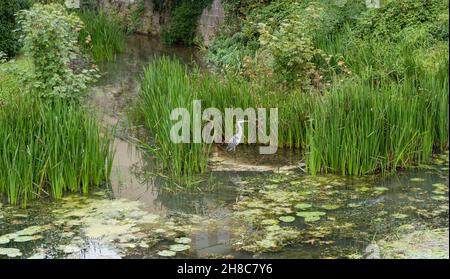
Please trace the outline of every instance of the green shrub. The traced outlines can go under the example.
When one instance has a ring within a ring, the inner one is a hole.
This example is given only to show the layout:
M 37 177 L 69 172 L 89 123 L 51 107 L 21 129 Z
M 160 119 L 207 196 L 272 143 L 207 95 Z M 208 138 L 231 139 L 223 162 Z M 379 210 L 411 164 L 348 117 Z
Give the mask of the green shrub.
M 391 1 L 379 9 L 371 9 L 362 17 L 360 19 L 357 30 L 359 35 L 384 38 L 391 38 L 395 37 L 400 38 L 399 34 L 401 30 L 408 28 L 435 21 L 439 14 L 448 10 L 449 2 L 445 0 L 398 0 L 394 1 Z
M 18 27 L 15 15 L 19 10 L 25 9 L 29 6 L 27 0 L 0 0 L 0 51 L 5 53 L 10 58 L 16 55 L 16 53 L 20 50 L 21 46 L 19 40 L 19 33 L 15 31 Z
M 274 0 L 224 0 L 223 3 L 226 10 L 229 15 L 232 14 L 232 15 L 243 16 L 250 14 L 252 11 L 261 7 L 266 6 L 269 4 L 277 2 L 281 2 L 282 1 Z
M 214 40 L 208 51 L 206 61 L 219 69 L 239 73 L 251 80 L 258 82 L 267 80 L 267 75 L 260 75 L 261 72 L 272 71 L 278 83 L 287 84 L 292 87 L 299 86 L 303 88 L 312 87 L 324 88 L 326 78 L 328 83 L 333 77 L 325 76 L 328 72 L 335 72 L 324 58 L 324 53 L 319 50 L 317 42 L 327 41 L 326 38 L 341 32 L 346 24 L 355 24 L 356 20 L 366 9 L 365 0 L 347 1 L 321 0 L 317 1 L 310 0 L 298 1 L 293 0 L 265 1 L 254 0 L 242 1 L 228 0 L 225 4 L 229 21 L 234 20 L 238 25 L 232 24 L 233 28 L 225 28 L 220 36 Z M 334 68 L 338 61 L 334 61 Z
M 443 9 L 436 19 L 431 25 L 431 34 L 432 32 L 434 38 L 441 41 L 449 41 L 449 9 L 447 5 L 447 9 Z
M 260 47 L 258 41 L 250 40 L 241 32 L 238 32 L 232 35 L 221 35 L 215 38 L 211 45 L 209 47 L 205 58 L 207 62 L 218 70 L 242 72 L 244 65 L 244 57 L 254 57 L 256 52 Z
M 261 24 L 261 31 L 260 42 L 263 50 L 267 50 L 271 57 L 273 71 L 280 82 L 285 83 L 290 86 L 297 86 L 304 89 L 309 88 L 315 75 L 319 75 L 318 70 L 313 62 L 316 57 L 321 55 L 320 50 L 316 49 L 313 43 L 313 39 L 308 30 L 308 21 L 300 15 L 295 15 L 279 23 L 279 29 L 272 29 L 265 24 Z
M 2 65 L 2 60 L 0 57 L 0 110 L 2 105 L 18 96 L 24 89 L 23 83 L 21 81 L 22 77 L 26 75 L 31 71 L 31 66 L 28 60 L 21 57 L 16 60 L 10 60 Z M 0 55 L 1 58 L 1 52 Z
M 36 4 L 29 10 L 21 11 L 18 16 L 22 29 L 25 54 L 29 58 L 33 65 L 33 72 L 28 78 L 31 83 L 33 92 L 41 96 L 52 97 L 75 98 L 85 91 L 87 84 L 93 81 L 96 76 L 96 68 L 85 68 L 77 69 L 73 67 L 76 62 L 83 59 L 78 44 L 79 33 L 83 28 L 83 24 L 79 17 L 74 14 L 70 14 L 64 7 L 58 4 L 50 4 L 46 5 Z

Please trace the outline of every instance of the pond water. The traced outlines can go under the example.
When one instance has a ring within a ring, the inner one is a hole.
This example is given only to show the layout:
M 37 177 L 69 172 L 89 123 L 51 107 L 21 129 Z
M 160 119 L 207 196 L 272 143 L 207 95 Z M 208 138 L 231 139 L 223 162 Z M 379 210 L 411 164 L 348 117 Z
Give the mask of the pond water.
M 127 125 L 127 107 L 137 92 L 139 76 L 144 66 L 155 57 L 165 54 L 175 56 L 187 63 L 196 58 L 193 49 L 169 48 L 148 37 L 135 36 L 130 38 L 127 52 L 117 58 L 117 62 L 100 65 L 105 74 L 93 90 L 89 105 L 93 107 L 104 124 L 117 126 L 116 153 L 110 189 L 95 189 L 89 196 L 69 195 L 59 202 L 43 201 L 35 202 L 25 209 L 0 204 L 0 258 L 200 258 L 364 258 L 367 245 L 396 235 L 421 230 L 449 227 L 449 199 L 448 153 L 436 156 L 432 165 L 386 177 L 372 176 L 353 178 L 328 175 L 313 177 L 306 175 L 301 169 L 299 153 L 283 150 L 275 157 L 258 157 L 253 147 L 242 147 L 239 154 L 229 154 L 217 147 L 211 159 L 212 173 L 199 182 L 198 189 L 190 192 L 176 191 L 166 185 L 171 181 L 148 174 L 153 161 L 133 145 L 132 137 L 140 128 Z

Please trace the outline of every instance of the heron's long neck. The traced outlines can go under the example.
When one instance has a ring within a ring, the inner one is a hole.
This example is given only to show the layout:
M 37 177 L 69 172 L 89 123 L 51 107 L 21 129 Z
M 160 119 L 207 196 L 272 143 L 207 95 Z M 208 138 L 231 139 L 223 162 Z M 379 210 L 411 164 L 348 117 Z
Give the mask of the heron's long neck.
M 243 123 L 239 123 L 238 126 L 238 135 L 241 136 L 242 136 L 243 132 Z

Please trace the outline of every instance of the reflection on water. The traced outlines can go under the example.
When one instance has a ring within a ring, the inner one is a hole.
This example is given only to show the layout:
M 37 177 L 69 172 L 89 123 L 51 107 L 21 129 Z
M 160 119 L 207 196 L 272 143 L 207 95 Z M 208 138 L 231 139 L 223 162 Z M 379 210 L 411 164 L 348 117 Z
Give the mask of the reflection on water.
M 249 258 L 253 257 L 294 258 L 361 257 L 368 244 L 411 226 L 415 229 L 448 227 L 448 154 L 441 165 L 436 165 L 429 169 L 407 172 L 385 178 L 371 177 L 355 179 L 329 175 L 316 177 L 306 176 L 299 167 L 299 153 L 283 150 L 275 157 L 259 156 L 253 147 L 240 147 L 238 153 L 225 153 L 218 146 L 211 159 L 214 172 L 201 183 L 199 191 L 183 192 L 168 191 L 164 187 L 169 181 L 147 175 L 153 161 L 132 144 L 127 130 L 126 109 L 138 91 L 138 79 L 143 67 L 153 58 L 164 54 L 175 55 L 187 63 L 194 57 L 192 49 L 166 47 L 154 39 L 138 36 L 130 37 L 127 53 L 119 56 L 116 62 L 100 65 L 105 74 L 93 90 L 89 103 L 104 124 L 117 127 L 117 137 L 114 143 L 116 154 L 111 181 L 111 191 L 96 192 L 87 197 L 69 196 L 60 202 L 36 202 L 26 209 L 15 208 L 0 204 L 0 258 L 7 257 L 5 248 L 17 248 L 23 258 L 151 258 L 171 255 L 176 250 L 176 257 L 184 258 L 211 257 L 228 257 Z M 22 230 L 37 225 L 51 227 L 46 230 L 35 228 L 25 235 L 17 234 Z M 32 239 L 23 242 L 24 236 Z
M 129 141 L 127 129 L 127 108 L 139 89 L 139 80 L 144 68 L 151 60 L 163 55 L 174 56 L 187 64 L 196 59 L 194 49 L 182 47 L 176 47 L 164 45 L 157 39 L 138 35 L 129 37 L 125 54 L 119 55 L 114 63 L 108 62 L 99 65 L 103 76 L 93 90 L 89 104 L 102 120 L 107 125 L 116 127 L 118 136 L 114 143 L 116 154 L 112 170 L 111 184 L 113 192 L 115 198 L 126 198 L 133 201 L 137 200 L 143 202 L 150 210 L 165 214 L 166 210 L 157 200 L 157 192 L 154 187 L 154 181 L 145 179 L 138 175 L 139 170 L 145 167 L 146 160 L 140 150 Z
M 198 193 L 170 193 L 162 190 L 150 200 L 164 208 L 165 212 L 156 211 L 144 200 L 136 202 L 108 198 L 107 193 L 98 192 L 88 197 L 69 196 L 60 203 L 36 203 L 26 210 L 5 206 L 1 210 L 3 216 L 0 220 L 0 237 L 37 225 L 51 226 L 51 230 L 38 231 L 34 234 L 44 237 L 27 242 L 15 242 L 13 238 L 1 247 L 18 248 L 26 258 L 41 253 L 44 257 L 97 258 L 148 258 L 159 257 L 158 252 L 170 249 L 185 249 L 176 242 L 180 238 L 189 238 L 188 249 L 176 253 L 176 257 L 185 258 L 209 257 L 316 258 L 362 256 L 368 244 L 403 230 L 430 229 L 448 227 L 448 174 L 437 167 L 434 171 L 421 170 L 384 178 L 369 177 L 361 179 L 354 179 L 331 176 L 310 177 L 298 172 L 259 172 L 217 173 L 215 178 L 220 182 L 212 192 Z M 297 212 L 324 212 L 320 219 L 312 222 L 298 216 Z M 283 228 L 293 230 L 296 234 L 295 239 L 286 240 L 281 237 Z M 282 223 L 278 218 L 286 215 L 296 217 L 292 223 Z M 302 209 L 297 204 L 309 205 Z

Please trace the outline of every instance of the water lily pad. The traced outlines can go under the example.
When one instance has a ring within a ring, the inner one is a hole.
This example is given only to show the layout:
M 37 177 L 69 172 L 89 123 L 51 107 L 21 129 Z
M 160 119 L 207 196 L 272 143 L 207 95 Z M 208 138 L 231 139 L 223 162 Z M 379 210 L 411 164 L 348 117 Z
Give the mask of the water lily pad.
M 166 230 L 161 228 L 159 228 L 154 231 L 154 232 L 160 234 L 162 234 L 166 233 Z
M 19 236 L 29 236 L 46 231 L 50 229 L 51 227 L 51 225 L 44 225 L 42 226 L 31 226 L 24 229 L 16 232 L 15 234 Z
M 45 259 L 46 257 L 47 256 L 43 253 L 38 253 L 34 254 L 27 259 Z
M 14 257 L 18 257 L 22 256 L 22 254 L 20 250 L 16 248 L 0 248 L 0 255 L 5 255 L 5 256 L 13 258 Z
M 150 245 L 143 241 L 139 243 L 139 247 L 144 248 L 145 248 L 145 249 L 150 247 Z
M 283 221 L 281 222 L 285 222 L 289 223 L 294 221 L 295 219 L 295 217 L 291 216 L 281 216 L 280 218 L 279 216 L 279 220 Z
M 175 241 L 176 243 L 183 244 L 188 244 L 192 242 L 192 240 L 190 238 L 186 237 L 182 237 L 180 238 L 176 238 Z
M 300 191 L 297 193 L 301 196 L 307 196 L 312 194 L 312 191 Z
M 103 238 L 114 239 L 118 238 L 123 235 L 127 235 L 137 230 L 137 228 L 133 228 L 135 224 L 121 224 L 117 223 L 113 224 L 104 224 L 96 222 L 97 223 L 91 223 L 84 229 L 86 237 L 97 238 Z
M 327 214 L 324 212 L 317 211 L 313 211 L 311 212 L 297 212 L 297 216 L 301 217 L 305 217 L 305 218 L 313 216 L 323 216 Z
M 276 248 L 277 246 L 275 241 L 270 239 L 262 239 L 264 240 L 256 241 L 256 243 L 257 245 L 263 248 L 267 249 L 272 248 Z
M 281 230 L 281 227 L 278 225 L 274 225 L 266 227 L 267 232 L 268 231 L 272 231 L 272 232 Z
M 18 236 L 13 239 L 15 243 L 16 242 L 25 242 L 32 241 L 44 238 L 40 235 L 35 235 L 31 236 L 25 235 L 23 236 Z
M 0 245 L 2 244 L 6 244 L 10 242 L 10 238 L 6 236 L 0 236 Z
M 73 232 L 63 232 L 62 234 L 61 232 L 61 237 L 66 238 L 70 238 L 74 236 L 76 234 Z
M 176 256 L 176 252 L 168 250 L 163 250 L 161 252 L 160 250 L 157 254 L 160 256 L 165 257 L 172 257 Z
M 123 248 L 128 248 L 132 249 L 136 248 L 137 245 L 133 243 L 120 243 L 119 246 Z
M 392 217 L 396 219 L 404 219 L 410 216 L 406 215 L 408 214 L 396 213 L 391 215 L 393 216 Z
M 360 207 L 363 205 L 359 203 L 349 203 L 347 206 L 351 208 L 355 208 Z
M 447 193 L 445 191 L 439 190 L 435 190 L 431 192 L 434 194 L 439 195 L 444 195 Z
M 320 220 L 321 216 L 323 216 L 327 214 L 324 212 L 297 212 L 297 216 L 302 217 L 303 217 L 305 222 L 314 222 Z
M 440 195 L 436 195 L 430 198 L 434 199 L 432 200 L 441 201 L 447 201 L 448 199 L 448 197 Z
M 304 203 L 299 203 L 294 206 L 296 209 L 303 210 L 308 209 L 312 207 L 312 204 Z
M 175 245 L 170 245 L 169 249 L 172 251 L 176 252 L 180 252 L 188 250 L 191 248 L 190 245 L 180 244 L 173 244 Z
M 275 225 L 279 223 L 279 221 L 274 219 L 266 219 L 261 221 L 261 225 L 268 226 Z
M 28 215 L 26 214 L 13 214 L 12 216 L 19 218 L 28 218 Z
M 60 245 L 58 248 L 58 249 L 63 251 L 64 253 L 69 254 L 76 253 L 82 250 L 81 249 L 81 248 L 77 246 L 73 245 Z
M 278 215 L 282 215 L 289 214 L 293 212 L 291 208 L 287 207 L 275 207 L 273 210 L 274 213 Z
M 444 191 L 448 191 L 449 187 L 448 185 L 441 183 L 436 183 L 431 185 L 436 188 L 436 190 Z
M 415 182 L 422 182 L 426 180 L 422 178 L 421 178 L 411 178 L 410 181 Z
M 305 217 L 304 220 L 306 222 L 315 222 L 320 220 L 322 218 L 318 216 L 311 216 L 309 217 Z
M 340 208 L 340 206 L 335 204 L 326 204 L 321 207 L 327 210 L 335 210 Z

